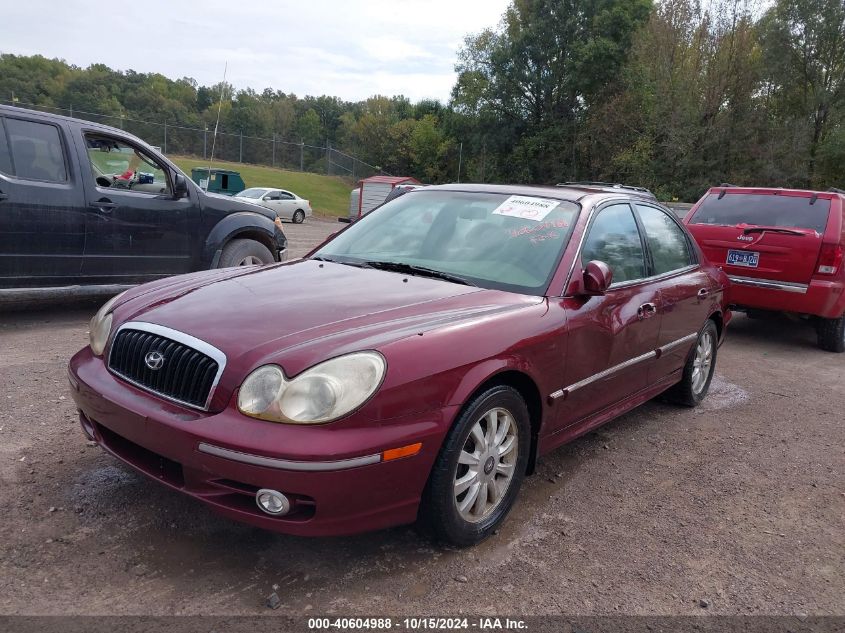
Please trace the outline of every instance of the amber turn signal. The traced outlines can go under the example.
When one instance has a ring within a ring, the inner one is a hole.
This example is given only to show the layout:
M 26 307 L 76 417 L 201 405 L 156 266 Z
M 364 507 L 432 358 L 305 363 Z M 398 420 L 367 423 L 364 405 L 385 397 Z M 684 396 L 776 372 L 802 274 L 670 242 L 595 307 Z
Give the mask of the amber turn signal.
M 405 457 L 416 455 L 420 450 L 422 446 L 422 443 L 417 443 L 401 447 L 387 450 L 382 452 L 382 461 L 390 461 Z

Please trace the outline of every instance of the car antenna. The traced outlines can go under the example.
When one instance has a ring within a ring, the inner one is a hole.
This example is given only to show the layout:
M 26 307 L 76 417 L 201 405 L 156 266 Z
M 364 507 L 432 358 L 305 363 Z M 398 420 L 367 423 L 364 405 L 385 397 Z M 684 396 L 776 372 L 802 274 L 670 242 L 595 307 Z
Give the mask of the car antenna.
M 223 80 L 221 84 L 221 92 L 218 107 L 218 111 L 214 129 L 211 152 L 208 166 L 205 190 L 207 192 L 210 185 L 211 175 L 211 168 L 213 161 L 215 147 L 222 107 L 222 104 L 225 92 L 226 84 L 226 79 L 228 62 L 226 60 L 224 68 Z
M 814 192 L 810 199 L 810 206 L 814 205 L 818 198 L 818 193 L 816 193 Z

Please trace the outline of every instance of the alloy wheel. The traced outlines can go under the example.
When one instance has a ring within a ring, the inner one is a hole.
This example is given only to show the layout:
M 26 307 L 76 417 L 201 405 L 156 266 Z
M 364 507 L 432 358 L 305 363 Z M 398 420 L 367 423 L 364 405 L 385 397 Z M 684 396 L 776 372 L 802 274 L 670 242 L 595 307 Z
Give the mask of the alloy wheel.
M 711 332 L 705 331 L 700 338 L 697 344 L 693 365 L 692 380 L 692 389 L 695 394 L 700 394 L 703 390 L 709 377 L 713 360 L 714 340 Z
M 471 428 L 460 453 L 454 479 L 454 501 L 459 514 L 466 521 L 476 523 L 490 516 L 504 498 L 513 479 L 518 455 L 518 430 L 512 414 L 504 408 L 494 408 L 483 414 Z

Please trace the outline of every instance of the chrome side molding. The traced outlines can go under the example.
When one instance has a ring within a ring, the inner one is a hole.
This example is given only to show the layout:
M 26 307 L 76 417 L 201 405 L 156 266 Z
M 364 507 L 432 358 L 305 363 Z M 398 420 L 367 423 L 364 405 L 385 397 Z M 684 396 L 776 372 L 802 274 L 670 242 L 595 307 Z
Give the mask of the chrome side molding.
M 550 394 L 549 398 L 553 400 L 566 397 L 575 391 L 645 361 L 662 356 L 665 353 L 679 346 L 692 341 L 698 338 L 698 333 L 693 333 L 666 344 L 657 349 L 630 359 L 584 379 L 569 386 L 558 390 Z

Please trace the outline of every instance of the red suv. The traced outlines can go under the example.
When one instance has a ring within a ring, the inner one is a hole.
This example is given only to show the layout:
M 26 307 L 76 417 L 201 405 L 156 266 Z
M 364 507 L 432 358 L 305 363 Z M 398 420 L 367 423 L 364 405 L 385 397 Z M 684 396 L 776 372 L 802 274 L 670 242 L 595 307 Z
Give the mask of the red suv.
M 801 190 L 721 186 L 710 189 L 683 220 L 710 260 L 723 268 L 732 282 L 730 303 L 753 314 L 758 310 L 797 313 L 815 323 L 820 348 L 835 352 L 845 352 L 845 269 L 843 265 L 843 244 L 845 240 L 845 192 L 835 189 L 824 192 Z

